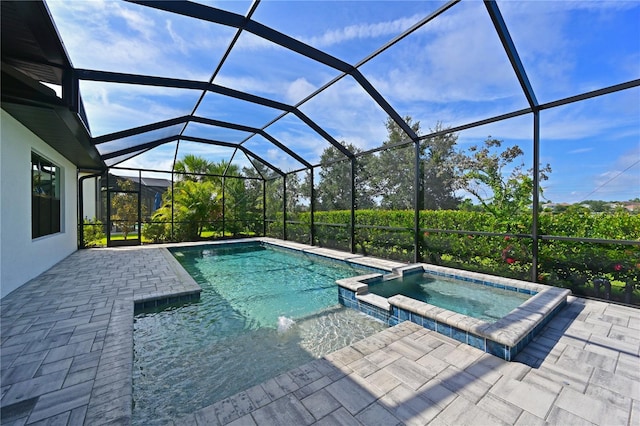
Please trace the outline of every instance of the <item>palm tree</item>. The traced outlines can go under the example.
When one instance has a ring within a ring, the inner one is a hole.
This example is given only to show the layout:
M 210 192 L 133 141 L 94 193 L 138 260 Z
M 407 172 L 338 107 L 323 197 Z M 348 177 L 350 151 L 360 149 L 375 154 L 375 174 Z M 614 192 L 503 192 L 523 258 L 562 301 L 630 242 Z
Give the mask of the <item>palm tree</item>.
M 187 180 L 197 182 L 208 180 L 207 176 L 201 176 L 207 174 L 213 174 L 216 168 L 214 163 L 211 162 L 202 157 L 191 154 L 187 154 L 183 158 L 175 163 L 174 170 L 178 175 L 177 180 Z

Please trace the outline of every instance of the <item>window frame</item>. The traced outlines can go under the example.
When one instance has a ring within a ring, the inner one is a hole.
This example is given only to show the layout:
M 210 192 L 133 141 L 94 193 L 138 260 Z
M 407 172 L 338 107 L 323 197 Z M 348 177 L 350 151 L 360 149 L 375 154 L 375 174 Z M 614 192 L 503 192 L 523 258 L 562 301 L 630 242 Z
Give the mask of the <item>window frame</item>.
M 57 164 L 36 151 L 31 151 L 31 217 L 32 239 L 36 239 L 42 237 L 55 234 L 62 232 L 62 173 L 63 169 Z

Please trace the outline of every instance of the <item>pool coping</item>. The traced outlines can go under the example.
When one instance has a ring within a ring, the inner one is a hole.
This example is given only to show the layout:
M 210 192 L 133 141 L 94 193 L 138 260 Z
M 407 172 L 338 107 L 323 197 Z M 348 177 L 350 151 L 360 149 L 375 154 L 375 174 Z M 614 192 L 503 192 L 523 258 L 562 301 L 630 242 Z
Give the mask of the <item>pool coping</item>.
M 530 282 L 421 263 L 392 268 L 391 274 L 369 274 L 338 280 L 340 302 L 346 306 L 356 309 L 386 322 L 391 326 L 404 321 L 410 321 L 506 360 L 511 361 L 540 331 L 566 303 L 571 290 Z M 442 277 L 453 278 L 480 285 L 489 286 L 533 295 L 505 316 L 493 323 L 474 318 L 401 295 L 385 298 L 368 292 L 368 284 L 403 276 L 414 273 L 425 273 Z

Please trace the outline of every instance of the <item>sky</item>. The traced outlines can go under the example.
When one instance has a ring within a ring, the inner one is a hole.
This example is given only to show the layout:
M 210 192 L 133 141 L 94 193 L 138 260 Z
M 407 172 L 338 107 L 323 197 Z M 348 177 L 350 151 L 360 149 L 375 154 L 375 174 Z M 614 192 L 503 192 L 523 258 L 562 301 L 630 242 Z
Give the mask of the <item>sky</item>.
M 355 66 L 398 113 L 420 122 L 423 135 L 439 123 L 451 128 L 527 107 L 527 102 L 482 1 L 470 0 L 458 4 L 370 60 L 369 55 L 443 5 L 443 1 L 261 1 L 251 18 Z M 640 1 L 517 1 L 497 1 L 538 102 L 542 104 L 640 78 Z M 235 34 L 235 29 L 134 4 L 117 1 L 46 1 L 74 67 L 208 82 Z M 545 199 L 554 202 L 577 202 L 589 199 L 621 201 L 640 197 L 640 87 L 540 112 L 540 162 L 551 166 L 550 180 L 543 182 Z M 380 146 L 387 136 L 385 125 L 387 114 L 351 76 L 342 77 L 323 92 L 306 99 L 342 73 L 244 31 L 212 82 L 222 86 L 296 106 L 338 141 L 352 144 L 365 151 Z M 81 81 L 80 88 L 93 137 L 192 113 L 203 117 L 261 128 L 314 165 L 330 143 L 291 113 L 271 123 L 282 115 L 281 111 L 209 92 L 199 102 L 201 91 Z M 240 144 L 286 172 L 304 166 L 259 135 L 190 122 L 184 131 L 185 135 Z M 464 150 L 490 136 L 523 148 L 526 169 L 532 165 L 533 116 L 527 115 L 459 132 L 457 149 Z M 178 158 L 189 152 L 214 161 L 229 160 L 241 167 L 250 164 L 244 155 L 226 147 L 180 141 Z M 170 171 L 177 143 L 169 143 L 126 161 L 120 165 Z M 101 153 L 115 151 L 136 141 L 150 140 L 181 133 L 182 125 L 123 141 L 114 141 L 98 147 Z M 252 3 L 247 1 L 210 1 L 203 4 L 245 16 Z

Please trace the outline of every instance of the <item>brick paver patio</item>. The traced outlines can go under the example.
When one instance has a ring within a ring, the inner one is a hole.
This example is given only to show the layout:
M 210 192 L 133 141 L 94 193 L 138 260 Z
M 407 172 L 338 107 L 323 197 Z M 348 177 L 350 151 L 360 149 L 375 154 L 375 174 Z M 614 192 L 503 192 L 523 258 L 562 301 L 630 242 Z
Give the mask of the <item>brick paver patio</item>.
M 175 425 L 192 424 L 279 425 L 355 425 L 431 424 L 435 425 L 488 424 L 542 425 L 555 424 L 640 425 L 640 310 L 602 302 L 570 297 L 568 305 L 512 363 L 502 360 L 411 323 L 403 323 L 361 341 L 175 421 Z M 131 424 L 133 329 L 134 301 L 186 297 L 199 291 L 197 286 L 162 247 L 80 250 L 1 300 L 1 425 L 24 424 Z

